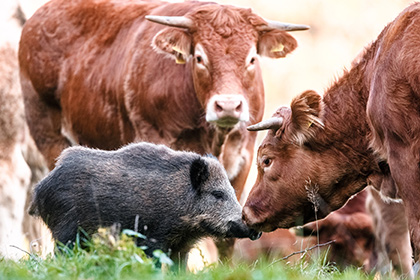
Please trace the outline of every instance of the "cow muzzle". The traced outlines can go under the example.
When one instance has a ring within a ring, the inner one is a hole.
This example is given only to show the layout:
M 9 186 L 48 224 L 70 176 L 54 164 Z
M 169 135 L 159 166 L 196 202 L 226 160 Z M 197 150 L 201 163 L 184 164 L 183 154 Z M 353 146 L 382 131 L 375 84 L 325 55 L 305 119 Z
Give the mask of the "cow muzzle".
M 247 102 L 242 95 L 215 95 L 208 101 L 207 107 L 206 118 L 207 122 L 211 122 L 215 123 L 218 127 L 231 127 L 235 126 L 239 122 L 245 122 L 249 121 L 249 107 Z
M 253 229 L 259 232 L 259 231 L 264 232 L 270 232 L 276 229 L 277 227 L 276 225 L 272 225 L 267 221 L 266 216 L 268 215 L 257 215 L 255 211 L 254 211 L 248 206 L 244 206 L 242 214 L 242 219 L 243 221 L 248 227 Z

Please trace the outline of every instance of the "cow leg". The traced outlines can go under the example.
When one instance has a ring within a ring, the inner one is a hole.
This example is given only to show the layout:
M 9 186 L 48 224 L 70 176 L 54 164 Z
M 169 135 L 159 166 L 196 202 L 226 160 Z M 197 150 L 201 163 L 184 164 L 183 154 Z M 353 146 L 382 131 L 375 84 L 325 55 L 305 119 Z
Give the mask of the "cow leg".
M 397 186 L 399 195 L 404 201 L 406 215 L 407 215 L 410 232 L 411 241 L 414 246 L 414 253 L 415 261 L 419 261 L 420 245 L 420 171 L 418 159 L 419 153 L 414 154 L 410 146 L 404 146 L 399 142 L 390 140 L 388 160 L 392 176 Z
M 368 189 L 367 208 L 373 220 L 374 226 L 376 249 L 378 257 L 378 265 L 380 270 L 384 272 L 388 272 L 388 268 L 390 264 L 398 273 L 413 277 L 412 270 L 412 251 L 405 211 L 403 203 L 392 200 L 384 201 L 376 189 L 369 187 Z M 388 177 L 382 181 L 381 190 L 388 184 L 393 184 L 392 178 Z
M 53 169 L 55 165 L 55 161 L 63 149 L 70 146 L 70 142 L 61 134 L 61 111 L 59 106 L 54 104 L 47 104 L 36 91 L 30 81 L 26 78 L 21 76 L 21 83 L 25 107 L 25 113 L 30 132 L 38 148 L 45 158 L 47 162 L 49 169 Z
M 234 130 L 229 133 L 222 148 L 222 152 L 220 156 L 220 160 L 228 174 L 231 183 L 235 190 L 238 201 L 240 201 L 245 185 L 246 180 L 251 166 L 255 141 L 255 133 L 250 133 L 246 131 L 245 126 L 242 126 Z M 231 260 L 233 254 L 235 239 L 225 239 L 216 241 L 216 247 L 218 248 L 219 256 L 222 260 Z
M 228 174 L 230 181 L 235 190 L 239 202 L 243 192 L 248 175 L 252 162 L 256 133 L 251 132 L 247 132 L 244 125 L 236 129 L 231 131 L 226 138 L 219 161 L 220 160 Z
M 232 238 L 227 238 L 225 239 L 216 240 L 215 243 L 215 244 L 218 250 L 219 255 L 219 259 L 223 261 L 224 262 L 230 262 L 232 259 L 234 248 L 235 243 L 236 239 Z

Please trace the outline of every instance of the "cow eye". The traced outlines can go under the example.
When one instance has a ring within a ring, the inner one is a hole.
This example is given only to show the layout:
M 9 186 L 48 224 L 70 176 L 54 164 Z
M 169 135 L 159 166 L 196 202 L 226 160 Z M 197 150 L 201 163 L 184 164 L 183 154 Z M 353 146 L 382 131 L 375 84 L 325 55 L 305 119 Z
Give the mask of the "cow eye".
M 252 65 L 255 64 L 256 58 L 254 57 L 252 57 L 250 61 L 251 66 Z
M 203 63 L 203 58 L 202 57 L 198 55 L 197 57 L 196 55 L 196 62 L 199 64 Z
M 221 191 L 213 191 L 212 194 L 216 199 L 220 200 L 224 199 L 225 196 L 223 192 Z
M 267 167 L 271 165 L 272 161 L 273 160 L 269 158 L 265 158 L 264 160 L 263 158 L 263 163 L 264 167 Z

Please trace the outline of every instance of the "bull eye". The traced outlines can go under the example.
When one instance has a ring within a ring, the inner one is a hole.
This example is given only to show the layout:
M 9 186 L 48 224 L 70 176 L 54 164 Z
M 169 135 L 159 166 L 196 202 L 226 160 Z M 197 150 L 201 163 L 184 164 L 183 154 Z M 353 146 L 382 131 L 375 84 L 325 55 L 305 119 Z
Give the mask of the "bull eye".
M 215 190 L 217 191 L 213 191 L 211 194 L 218 200 L 223 200 L 225 196 L 223 192 L 221 191 Z
M 249 60 L 247 67 L 248 70 L 251 71 L 254 69 L 256 61 L 257 61 L 256 57 L 255 56 L 250 59 Z
M 262 160 L 264 167 L 267 167 L 271 165 L 272 161 L 272 159 L 268 158 L 266 158 Z

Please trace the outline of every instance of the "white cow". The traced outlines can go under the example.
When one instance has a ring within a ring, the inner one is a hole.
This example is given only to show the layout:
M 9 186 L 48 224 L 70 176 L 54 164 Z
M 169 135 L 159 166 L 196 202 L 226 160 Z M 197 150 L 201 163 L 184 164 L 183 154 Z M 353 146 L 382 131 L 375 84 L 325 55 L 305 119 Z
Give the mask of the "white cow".
M 39 244 L 43 242 L 34 242 L 42 236 L 42 227 L 40 222 L 30 217 L 26 212 L 32 185 L 41 179 L 47 171 L 44 160 L 38 151 L 29 133 L 24 116 L 23 100 L 21 94 L 17 56 L 17 48 L 21 30 L 25 18 L 18 3 L 14 1 L 5 1 L 0 12 L 0 144 L 0 255 L 9 258 L 18 258 L 24 255 L 24 251 L 32 250 L 30 244 Z

